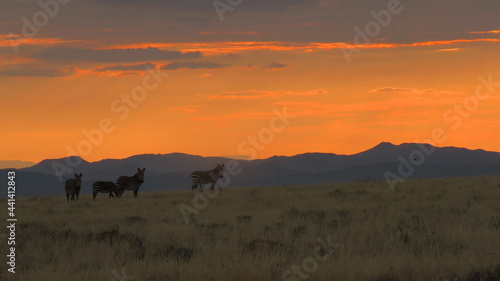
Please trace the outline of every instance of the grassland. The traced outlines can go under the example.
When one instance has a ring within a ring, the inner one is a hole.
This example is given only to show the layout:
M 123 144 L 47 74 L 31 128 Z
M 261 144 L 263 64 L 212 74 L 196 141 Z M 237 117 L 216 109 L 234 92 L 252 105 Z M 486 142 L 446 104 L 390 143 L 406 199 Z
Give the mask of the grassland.
M 105 280 L 163 280 L 282 280 L 283 274 L 294 266 L 315 266 L 312 262 L 320 238 L 326 241 L 328 236 L 336 246 L 331 252 L 321 250 L 317 256 L 324 260 L 316 263 L 318 267 L 308 270 L 306 279 L 293 279 L 294 274 L 288 275 L 287 280 L 355 280 L 378 281 L 405 280 L 423 281 L 440 280 L 500 280 L 500 178 L 412 180 L 400 185 L 401 193 L 391 193 L 384 182 L 365 182 L 312 186 L 236 189 L 225 189 L 186 224 L 179 210 L 179 204 L 193 205 L 191 191 L 140 193 L 137 199 L 127 192 L 122 199 L 110 199 L 99 195 L 94 202 L 90 196 L 81 196 L 78 202 L 67 202 L 63 196 L 53 197 L 17 198 L 17 255 L 16 274 L 9 274 L 4 260 L 0 264 L 0 280 L 72 280 L 76 281 Z M 1 241 L 2 255 L 6 262 L 6 242 Z M 0 205 L 7 207 L 6 199 L 1 199 Z

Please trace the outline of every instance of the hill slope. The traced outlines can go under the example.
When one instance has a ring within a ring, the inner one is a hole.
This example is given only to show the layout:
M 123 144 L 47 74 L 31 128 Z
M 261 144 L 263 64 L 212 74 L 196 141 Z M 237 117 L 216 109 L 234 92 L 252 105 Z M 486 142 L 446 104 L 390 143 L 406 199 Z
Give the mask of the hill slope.
M 437 148 L 427 145 L 406 143 L 399 145 L 388 143 L 382 143 L 368 150 L 354 155 L 341 155 L 326 153 L 307 153 L 289 157 L 279 156 L 256 160 L 235 160 L 219 157 L 203 157 L 179 153 L 138 155 L 123 159 L 107 159 L 90 163 L 78 157 L 44 160 L 34 166 L 17 170 L 18 186 L 18 196 L 53 195 L 62 194 L 65 180 L 72 177 L 74 172 L 83 173 L 82 194 L 91 193 L 91 183 L 98 180 L 115 181 L 120 175 L 133 175 L 138 168 L 146 167 L 146 179 L 140 191 L 169 190 L 186 190 L 190 188 L 189 173 L 195 170 L 210 170 L 219 163 L 237 162 L 241 168 L 241 172 L 237 175 L 226 176 L 224 180 L 227 186 L 233 187 L 314 184 L 355 181 L 367 179 L 384 180 L 384 173 L 388 171 L 397 175 L 402 162 L 413 162 L 415 171 L 409 178 L 432 178 L 495 175 L 500 174 L 500 153 L 452 147 Z M 57 177 L 54 167 L 66 167 L 67 171 L 62 177 Z M 71 168 L 75 162 L 80 164 L 75 168 Z M 430 156 L 427 152 L 432 151 Z

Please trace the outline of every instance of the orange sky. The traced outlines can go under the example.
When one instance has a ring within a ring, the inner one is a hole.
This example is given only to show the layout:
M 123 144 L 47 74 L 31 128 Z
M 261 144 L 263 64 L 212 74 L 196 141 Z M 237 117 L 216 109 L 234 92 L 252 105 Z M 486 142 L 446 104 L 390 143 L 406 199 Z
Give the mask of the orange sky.
M 462 37 L 394 42 L 382 38 L 367 45 L 357 46 L 348 41 L 334 40 L 330 42 L 299 41 L 266 41 L 254 40 L 263 30 L 231 36 L 248 36 L 247 40 L 229 40 L 203 41 L 204 36 L 210 36 L 214 31 L 199 31 L 197 40 L 170 42 L 139 40 L 124 42 L 109 42 L 104 39 L 88 40 L 65 35 L 39 36 L 22 42 L 20 54 L 12 53 L 8 35 L 0 36 L 0 76 L 1 92 L 4 102 L 0 104 L 2 116 L 0 144 L 2 148 L 0 160 L 40 161 L 47 158 L 59 158 L 76 154 L 91 162 L 106 158 L 122 158 L 137 154 L 181 152 L 206 156 L 222 156 L 244 154 L 259 158 L 277 155 L 293 155 L 306 152 L 327 152 L 350 154 L 366 150 L 384 141 L 399 143 L 429 139 L 434 128 L 443 128 L 448 139 L 438 146 L 455 146 L 500 151 L 500 84 L 480 92 L 490 96 L 484 99 L 472 99 L 482 77 L 500 82 L 500 34 L 493 29 L 489 30 L 472 30 L 467 33 L 481 38 Z M 120 61 L 118 49 L 132 53 L 151 53 L 158 57 Z M 149 79 L 151 87 L 141 99 L 127 103 L 123 98 L 145 86 L 144 79 Z M 285 124 L 275 118 L 275 112 L 284 110 L 295 117 Z M 345 60 L 343 47 L 358 47 L 361 53 L 352 55 L 350 64 Z M 460 115 L 454 112 L 465 99 L 478 102 L 477 110 L 469 104 Z M 165 73 L 157 80 L 151 78 L 145 66 L 157 67 L 155 71 Z M 254 154 L 248 137 L 260 137 Z M 92 141 L 83 131 L 97 132 L 100 139 Z M 72 56 L 62 57 L 63 48 L 71 48 Z M 102 122 L 113 129 L 103 133 L 100 127 Z

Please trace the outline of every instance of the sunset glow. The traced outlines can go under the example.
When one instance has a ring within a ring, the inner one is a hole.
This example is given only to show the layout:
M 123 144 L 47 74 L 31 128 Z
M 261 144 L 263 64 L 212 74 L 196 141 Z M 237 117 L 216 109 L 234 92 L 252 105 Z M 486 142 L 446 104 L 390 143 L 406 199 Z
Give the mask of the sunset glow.
M 175 7 L 146 1 L 137 6 L 116 1 L 87 1 L 70 2 L 31 38 L 22 35 L 23 15 L 29 19 L 40 8 L 35 1 L 7 1 L 14 9 L 10 14 L 3 10 L 0 28 L 0 82 L 2 87 L 1 160 L 38 161 L 49 158 L 60 158 L 76 154 L 89 161 L 111 158 L 122 158 L 137 154 L 178 152 L 207 156 L 242 155 L 241 144 L 251 138 L 260 138 L 261 130 L 282 124 L 271 120 L 284 110 L 294 116 L 262 143 L 256 157 L 263 158 L 275 155 L 293 155 L 308 152 L 357 153 L 383 142 L 401 143 L 429 140 L 434 128 L 443 128 L 448 139 L 438 146 L 453 146 L 500 151 L 500 22 L 493 9 L 476 12 L 486 20 L 466 28 L 462 21 L 478 22 L 474 16 L 465 17 L 457 10 L 448 11 L 449 24 L 442 25 L 442 16 L 438 12 L 428 15 L 428 2 L 407 3 L 401 14 L 393 15 L 391 22 L 366 44 L 356 45 L 354 27 L 362 28 L 373 19 L 370 10 L 379 11 L 388 4 L 363 2 L 355 7 L 342 1 L 311 1 L 302 8 L 284 3 L 271 12 L 242 4 L 220 21 L 211 4 L 191 10 L 181 7 L 174 13 Z M 93 20 L 81 17 L 81 11 L 95 11 Z M 344 53 L 354 49 L 350 63 Z

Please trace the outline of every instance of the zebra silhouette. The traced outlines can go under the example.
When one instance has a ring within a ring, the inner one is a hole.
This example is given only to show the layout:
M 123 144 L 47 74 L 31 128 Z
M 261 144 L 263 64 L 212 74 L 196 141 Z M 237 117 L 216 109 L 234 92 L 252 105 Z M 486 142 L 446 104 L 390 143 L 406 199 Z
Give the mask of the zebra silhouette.
M 118 186 L 113 182 L 110 182 L 98 181 L 93 183 L 92 187 L 93 193 L 93 199 L 95 199 L 98 193 L 109 193 L 109 198 L 113 198 L 113 193 L 117 198 L 121 198 L 122 195 L 124 191 L 124 189 Z
M 138 172 L 133 176 L 122 176 L 118 178 L 117 183 L 116 183 L 118 187 L 120 187 L 125 190 L 133 190 L 134 194 L 134 197 L 137 197 L 137 195 L 139 188 L 144 181 L 144 175 L 145 169 L 144 167 L 142 171 L 139 167 Z
M 78 200 L 78 198 L 81 187 L 82 179 L 81 181 L 82 175 L 82 173 L 79 174 L 75 173 L 75 179 L 68 179 L 65 183 L 65 190 L 67 198 L 67 201 L 69 201 L 71 197 L 71 201 L 75 200 L 75 194 L 76 196 L 76 200 Z
M 224 168 L 224 164 L 221 165 L 217 164 L 217 167 L 212 170 L 208 171 L 195 171 L 190 174 L 190 175 L 192 182 L 192 189 L 193 193 L 198 186 L 202 189 L 204 189 L 203 188 L 202 184 L 206 184 L 211 183 L 211 187 L 209 187 L 213 190 L 218 179 L 223 177 Z

